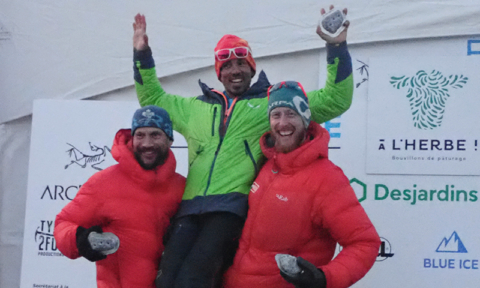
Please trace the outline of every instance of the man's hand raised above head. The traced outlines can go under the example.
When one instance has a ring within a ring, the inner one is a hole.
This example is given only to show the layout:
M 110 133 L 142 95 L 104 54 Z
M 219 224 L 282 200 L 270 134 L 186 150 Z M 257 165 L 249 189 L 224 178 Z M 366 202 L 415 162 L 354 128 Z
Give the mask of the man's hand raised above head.
M 134 19 L 136 20 L 133 24 L 134 35 L 133 36 L 133 43 L 134 49 L 139 50 L 143 50 L 148 48 L 148 37 L 146 33 L 146 23 L 145 16 L 141 14 L 137 14 Z
M 331 44 L 338 44 L 343 42 L 346 41 L 347 35 L 347 31 L 350 24 L 348 20 L 342 25 L 345 26 L 344 30 L 337 36 L 336 37 L 332 37 L 328 35 L 325 34 L 320 27 L 321 26 L 317 26 L 317 28 L 316 33 L 324 40 L 328 43 Z M 322 17 L 326 12 L 324 8 L 322 8 L 321 12 Z M 347 12 L 347 8 L 343 8 L 343 12 L 346 16 Z M 332 10 L 334 9 L 334 5 L 330 5 L 329 9 Z

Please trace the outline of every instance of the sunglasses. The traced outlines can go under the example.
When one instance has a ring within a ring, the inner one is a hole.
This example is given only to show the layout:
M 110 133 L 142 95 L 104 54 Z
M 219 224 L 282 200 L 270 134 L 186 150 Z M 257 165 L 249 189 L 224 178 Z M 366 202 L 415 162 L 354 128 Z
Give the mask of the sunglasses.
M 282 81 L 272 86 L 271 85 L 267 91 L 267 99 L 269 99 L 271 93 L 276 91 L 282 88 L 283 87 L 297 90 L 307 97 L 307 94 L 304 89 L 300 82 L 293 81 Z
M 237 58 L 244 58 L 248 57 L 249 53 L 251 54 L 252 53 L 249 47 L 236 47 L 234 48 L 226 49 L 222 49 L 215 52 L 215 55 L 218 61 L 226 61 L 230 59 L 232 52 L 236 57 Z

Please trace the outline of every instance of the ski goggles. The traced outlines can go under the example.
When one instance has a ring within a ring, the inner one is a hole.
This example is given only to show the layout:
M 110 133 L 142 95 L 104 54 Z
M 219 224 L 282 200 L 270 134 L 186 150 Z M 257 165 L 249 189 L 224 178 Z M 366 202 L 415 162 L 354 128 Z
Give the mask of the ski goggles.
M 297 90 L 302 93 L 307 99 L 307 94 L 304 89 L 300 82 L 293 81 L 282 81 L 272 86 L 271 85 L 267 91 L 267 99 L 269 99 L 271 93 L 276 91 L 282 88 L 283 87 Z
M 233 52 L 236 58 L 247 58 L 249 54 L 251 54 L 252 53 L 249 47 L 234 47 L 236 48 L 225 49 L 221 49 L 215 52 L 216 59 L 219 61 L 226 61 L 230 59 Z

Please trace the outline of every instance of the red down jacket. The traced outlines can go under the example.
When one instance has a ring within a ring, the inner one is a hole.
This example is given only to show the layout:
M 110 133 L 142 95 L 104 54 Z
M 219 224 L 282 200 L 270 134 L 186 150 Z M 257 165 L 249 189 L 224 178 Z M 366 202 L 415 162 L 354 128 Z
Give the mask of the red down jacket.
M 76 232 L 78 225 L 87 228 L 96 225 L 100 225 L 104 232 L 112 232 L 120 238 L 120 247 L 116 253 L 108 255 L 106 259 L 96 262 L 98 287 L 122 287 L 127 288 L 154 287 L 154 281 L 158 267 L 160 257 L 163 250 L 162 238 L 169 224 L 169 220 L 175 213 L 181 200 L 185 185 L 185 178 L 175 172 L 176 161 L 171 149 L 166 162 L 154 170 L 144 170 L 137 162 L 132 151 L 132 139 L 130 130 L 124 129 L 117 132 L 112 149 L 112 155 L 118 164 L 96 173 L 81 187 L 76 196 L 56 217 L 54 233 L 58 248 L 66 257 L 74 259 L 80 257 L 76 245 Z
M 270 288 L 295 287 L 282 278 L 274 257 L 278 253 L 300 256 L 313 264 L 326 274 L 327 288 L 341 288 L 348 287 L 363 277 L 375 262 L 379 250 L 380 240 L 376 230 L 362 207 L 342 170 L 328 159 L 328 148 L 329 136 L 327 131 L 319 125 L 312 122 L 309 127 L 309 141 L 290 153 L 276 153 L 274 148 L 266 147 L 266 139 L 270 137 L 268 131 L 260 140 L 262 150 L 269 160 L 264 166 L 252 186 L 249 196 L 249 210 L 248 215 L 233 264 L 225 276 L 225 288 Z M 338 256 L 333 259 L 337 241 L 343 248 Z

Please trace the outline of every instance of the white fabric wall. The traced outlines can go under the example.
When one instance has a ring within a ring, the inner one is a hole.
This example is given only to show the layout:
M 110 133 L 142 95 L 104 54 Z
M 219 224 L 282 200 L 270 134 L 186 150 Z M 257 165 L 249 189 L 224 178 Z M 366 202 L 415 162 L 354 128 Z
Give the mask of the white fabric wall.
M 8 287 L 10 288 L 19 287 L 22 249 L 23 229 L 24 225 L 28 170 L 29 148 L 32 116 L 28 116 L 6 123 L 0 125 L 0 287 Z
M 82 99 L 131 85 L 132 23 L 136 12 L 146 13 L 151 46 L 158 66 L 162 66 L 159 77 L 212 65 L 213 49 L 220 37 L 227 33 L 236 34 L 248 40 L 256 57 L 260 57 L 318 48 L 323 45 L 315 33 L 320 8 L 329 3 L 312 0 L 248 0 L 232 3 L 221 0 L 201 1 L 178 0 L 174 2 L 165 0 L 115 1 L 75 0 L 69 1 L 43 0 L 0 1 L 0 82 L 2 101 L 0 108 L 0 123 L 31 114 L 33 99 L 42 98 L 67 99 Z M 348 7 L 352 24 L 349 35 L 349 43 L 365 43 L 377 41 L 460 35 L 470 35 L 478 33 L 480 24 L 480 2 L 476 0 L 440 0 L 432 1 L 376 0 L 368 1 L 345 0 L 334 3 L 339 7 Z

